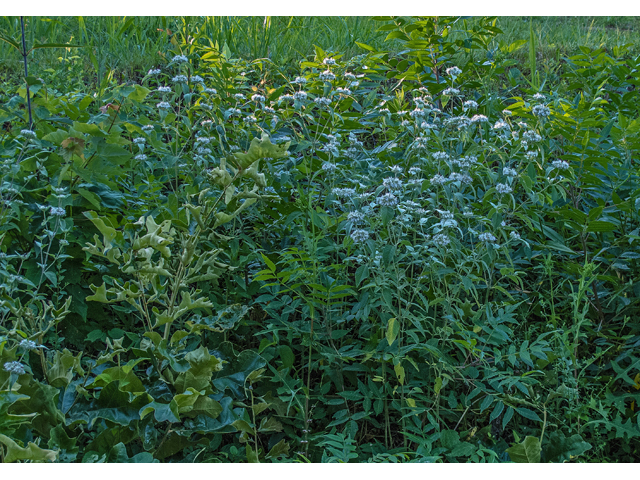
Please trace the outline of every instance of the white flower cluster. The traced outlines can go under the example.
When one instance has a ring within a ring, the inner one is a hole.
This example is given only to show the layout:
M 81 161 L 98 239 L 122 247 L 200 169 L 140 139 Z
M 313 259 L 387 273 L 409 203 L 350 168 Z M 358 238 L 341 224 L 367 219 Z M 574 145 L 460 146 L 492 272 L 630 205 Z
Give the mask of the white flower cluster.
M 186 76 L 184 75 L 176 75 L 176 76 L 172 78 L 172 82 L 177 83 L 188 83 L 188 80 Z
M 463 107 L 465 110 L 468 109 L 477 109 L 478 107 L 478 105 L 476 101 L 470 100 L 468 100 L 463 103 Z
M 50 209 L 50 214 L 54 216 L 62 217 L 66 215 L 66 212 L 64 208 L 56 207 L 52 206 Z
M 455 66 L 445 69 L 447 70 L 446 71 L 447 75 L 454 76 L 460 75 L 462 72 L 462 71 L 459 67 Z
M 438 152 L 436 152 L 432 153 L 432 158 L 437 161 L 445 161 L 449 160 L 450 157 L 449 156 L 446 152 L 440 151 Z
M 332 193 L 338 197 L 343 198 L 349 198 L 355 195 L 355 189 L 351 188 L 333 188 Z
M 454 172 L 449 175 L 449 176 L 447 180 L 449 181 L 456 182 L 460 182 L 464 184 L 470 184 L 474 181 L 473 180 L 469 175 L 465 173 L 460 173 Z
M 196 83 L 203 84 L 204 83 L 204 79 L 200 76 L 199 75 L 195 75 L 191 77 L 191 81 L 192 83 Z
M 532 112 L 534 116 L 541 118 L 545 118 L 550 116 L 550 110 L 547 106 L 543 105 L 537 105 L 532 108 Z
M 488 122 L 488 118 L 484 115 L 480 114 L 475 114 L 470 120 L 471 123 L 486 123 Z
M 326 65 L 336 65 L 336 63 L 335 59 L 331 58 L 328 57 L 323 60 L 323 64 Z
M 293 96 L 293 99 L 298 101 L 302 101 L 307 99 L 307 93 L 303 91 L 297 91 L 299 92 L 295 92 Z
M 391 177 L 383 179 L 383 186 L 387 189 L 392 191 L 401 189 L 403 185 L 403 182 L 399 179 L 395 177 Z
M 446 183 L 447 179 L 443 176 L 439 174 L 435 174 L 430 180 L 431 185 L 442 185 Z
M 539 142 L 543 139 L 540 135 L 535 132 L 531 130 L 525 132 L 522 136 L 523 140 L 534 143 Z
M 149 70 L 147 74 L 149 76 L 153 76 L 158 75 L 162 72 L 161 71 L 160 69 L 153 69 L 153 68 Z
M 391 193 L 387 193 L 383 195 L 382 195 L 377 198 L 377 203 L 381 206 L 393 207 L 397 205 L 398 203 L 398 198 L 394 195 Z
M 172 62 L 175 63 L 184 63 L 188 62 L 188 58 L 184 55 L 177 55 L 173 57 Z
M 350 89 L 338 87 L 336 90 L 337 93 L 344 95 L 349 95 L 352 93 Z
M 217 90 L 213 88 L 206 87 L 205 89 L 204 87 L 204 93 L 211 94 L 217 94 Z
M 147 155 L 143 154 L 139 154 L 134 157 L 134 159 L 137 161 L 144 161 L 148 158 Z
M 10 373 L 17 375 L 21 375 L 25 374 L 25 370 L 23 365 L 19 362 L 15 361 L 10 361 L 12 362 L 8 362 L 4 363 L 4 370 Z
M 563 170 L 568 170 L 570 167 L 569 163 L 563 160 L 556 160 L 552 162 L 552 166 L 554 169 Z
M 244 100 L 246 98 L 244 94 L 240 93 L 237 93 L 232 96 L 237 100 Z
M 315 102 L 315 103 L 321 106 L 329 106 L 331 103 L 331 99 L 324 97 L 318 97 L 314 100 Z
M 24 349 L 27 350 L 33 350 L 39 347 L 38 346 L 34 341 L 26 339 L 24 339 L 19 343 L 19 347 Z
M 352 73 L 348 72 L 345 72 L 343 76 L 345 79 L 350 81 L 354 81 L 356 80 L 356 76 Z
M 504 167 L 503 170 L 503 175 L 510 177 L 514 177 L 517 176 L 517 172 L 515 169 L 508 167 Z
M 261 103 L 265 102 L 266 99 L 265 98 L 263 95 L 255 94 L 253 96 L 252 94 L 251 100 L 255 102 L 259 102 Z
M 27 138 L 36 138 L 36 133 L 32 130 L 28 129 L 24 129 L 20 131 L 21 135 Z
M 441 234 L 434 235 L 432 239 L 432 242 L 437 246 L 444 247 L 450 244 L 450 239 L 447 234 L 439 233 Z
M 449 87 L 442 92 L 443 95 L 448 96 L 457 96 L 460 94 L 460 90 L 452 87 Z
M 496 191 L 500 194 L 508 194 L 512 192 L 512 187 L 506 184 L 498 183 L 495 187 Z
M 167 86 L 162 86 L 158 87 L 157 91 L 161 93 L 169 93 L 171 92 L 171 88 Z
M 355 211 L 351 211 L 347 216 L 347 220 L 353 223 L 354 224 L 359 224 L 363 222 L 365 218 L 365 214 L 363 212 Z
M 369 238 L 370 236 L 368 231 L 361 229 L 355 229 L 351 234 L 351 239 L 357 244 L 366 242 Z
M 537 93 L 533 95 L 533 99 L 539 101 L 544 101 L 546 99 L 545 95 L 544 95 L 540 93 Z
M 486 233 L 481 233 L 478 237 L 480 241 L 488 243 L 494 243 L 498 240 L 497 239 L 494 235 L 488 232 L 484 232 Z
M 133 143 L 134 143 L 137 145 L 143 145 L 146 143 L 146 139 L 143 137 L 138 137 L 133 139 Z
M 336 76 L 331 71 L 327 69 L 327 70 L 319 74 L 319 79 L 322 81 L 331 81 L 335 80 Z
M 307 83 L 307 79 L 303 77 L 299 77 L 300 76 L 296 77 L 297 78 L 290 83 L 300 84 L 303 85 Z

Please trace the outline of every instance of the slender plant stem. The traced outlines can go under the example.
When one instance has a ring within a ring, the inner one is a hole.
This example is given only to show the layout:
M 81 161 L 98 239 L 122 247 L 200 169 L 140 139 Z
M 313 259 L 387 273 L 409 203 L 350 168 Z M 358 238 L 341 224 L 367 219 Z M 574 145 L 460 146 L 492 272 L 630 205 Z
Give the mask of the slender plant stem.
M 30 98 L 30 91 L 29 84 L 27 79 L 28 75 L 27 56 L 25 36 L 24 17 L 22 16 L 20 17 L 21 23 L 22 45 L 22 51 L 24 64 L 25 76 L 26 90 L 28 110 L 29 120 L 29 125 L 28 127 L 31 131 L 33 124 L 31 107 Z

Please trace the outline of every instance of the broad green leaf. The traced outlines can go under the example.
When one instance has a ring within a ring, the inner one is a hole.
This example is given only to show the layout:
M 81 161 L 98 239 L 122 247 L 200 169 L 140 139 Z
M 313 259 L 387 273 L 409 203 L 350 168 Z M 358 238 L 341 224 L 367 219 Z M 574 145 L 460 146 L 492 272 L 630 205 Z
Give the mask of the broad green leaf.
M 34 462 L 53 462 L 57 459 L 58 452 L 51 450 L 43 449 L 39 447 L 32 442 L 28 443 L 27 447 L 21 447 L 14 441 L 8 437 L 0 433 L 0 443 L 5 444 L 6 454 L 3 461 L 7 463 L 12 463 L 18 460 L 28 460 Z
M 581 455 L 592 447 L 589 443 L 585 442 L 579 434 L 575 434 L 567 438 L 562 432 L 556 431 L 550 435 L 548 444 L 546 446 L 543 453 L 544 458 L 546 462 L 560 463 L 568 461 L 575 456 Z
M 509 455 L 512 461 L 516 463 L 539 463 L 541 456 L 541 447 L 539 439 L 536 437 L 527 436 L 524 441 L 505 450 Z
M 279 441 L 276 445 L 274 445 L 268 453 L 265 458 L 267 459 L 276 458 L 282 455 L 288 455 L 290 447 L 288 443 L 283 439 Z

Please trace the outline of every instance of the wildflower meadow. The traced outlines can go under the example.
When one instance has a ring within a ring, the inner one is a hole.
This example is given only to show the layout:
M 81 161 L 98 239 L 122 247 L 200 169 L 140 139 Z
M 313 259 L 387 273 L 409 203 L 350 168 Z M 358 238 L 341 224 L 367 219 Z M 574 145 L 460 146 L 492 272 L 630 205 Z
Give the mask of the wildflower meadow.
M 72 42 L 48 43 L 30 35 L 38 20 L 27 17 L 23 50 L 21 17 L 2 17 L 0 72 L 0 459 L 4 462 L 147 462 L 180 463 L 230 462 L 491 463 L 633 462 L 640 458 L 640 197 L 638 170 L 640 149 L 640 57 L 629 44 L 572 47 L 552 69 L 541 66 L 533 20 L 527 20 L 522 38 L 505 41 L 501 17 L 368 17 L 340 27 L 361 34 L 341 50 L 321 43 L 299 52 L 282 48 L 274 58 L 278 34 L 246 37 L 255 58 L 215 33 L 213 20 L 195 17 L 163 19 L 146 39 L 141 18 L 113 29 L 114 43 L 121 27 L 133 44 L 157 50 L 147 64 L 111 67 L 97 57 L 103 47 L 85 48 L 93 34 L 90 26 Z M 63 30 L 65 18 L 45 27 Z

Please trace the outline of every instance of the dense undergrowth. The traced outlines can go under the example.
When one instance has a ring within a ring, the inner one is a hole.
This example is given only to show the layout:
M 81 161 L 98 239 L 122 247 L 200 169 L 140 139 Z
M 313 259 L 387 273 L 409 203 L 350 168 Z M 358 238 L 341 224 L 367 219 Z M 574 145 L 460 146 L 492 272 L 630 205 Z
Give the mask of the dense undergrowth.
M 348 58 L 319 48 L 294 77 L 217 50 L 195 33 L 164 52 L 167 60 L 137 82 L 117 85 L 109 78 L 91 92 L 34 76 L 29 78 L 33 124 L 30 128 L 24 84 L 0 94 L 0 281 L 0 453 L 3 461 L 113 462 L 497 462 L 632 461 L 639 456 L 640 345 L 638 268 L 640 229 L 638 86 L 639 57 L 583 48 L 568 59 L 561 89 L 551 80 L 512 74 L 512 62 L 476 61 L 500 32 L 492 19 L 480 19 L 455 36 L 445 34 L 455 19 L 381 18 L 389 38 L 405 45 L 403 53 L 392 55 L 363 43 L 366 54 Z M 508 89 L 490 88 L 498 78 L 514 80 Z

